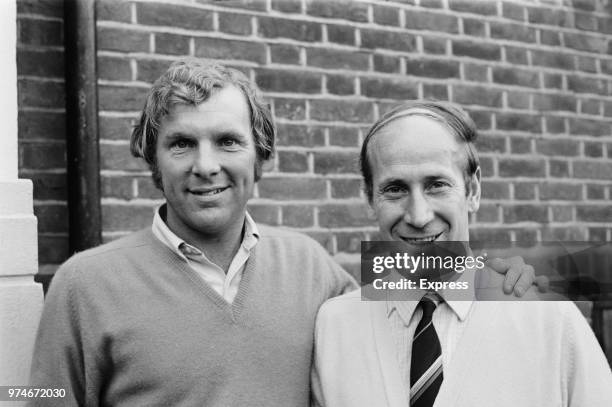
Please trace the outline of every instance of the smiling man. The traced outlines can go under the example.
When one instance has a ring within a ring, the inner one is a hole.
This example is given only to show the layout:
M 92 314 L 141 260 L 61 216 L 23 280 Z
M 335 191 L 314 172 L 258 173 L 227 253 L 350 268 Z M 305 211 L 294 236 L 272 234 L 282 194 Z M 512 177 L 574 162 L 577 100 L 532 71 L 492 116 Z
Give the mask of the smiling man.
M 572 302 L 494 302 L 476 301 L 477 273 L 487 273 L 482 271 L 464 273 L 456 280 L 472 288 L 469 296 L 458 298 L 450 289 L 435 291 L 408 288 L 399 296 L 388 290 L 375 301 L 363 301 L 360 291 L 328 300 L 321 308 L 316 321 L 315 355 L 312 376 L 314 405 L 330 407 L 388 406 L 444 407 L 527 406 L 578 406 L 601 407 L 612 405 L 612 373 L 590 328 Z M 362 171 L 367 197 L 378 222 L 383 239 L 404 242 L 416 249 L 432 242 L 469 241 L 468 215 L 479 210 L 481 175 L 474 143 L 477 136 L 475 125 L 466 113 L 455 105 L 438 102 L 411 102 L 387 113 L 373 126 L 364 140 L 361 153 Z M 489 273 L 495 281 L 496 273 Z
M 149 164 L 156 186 L 162 190 L 166 201 L 155 213 L 152 226 L 97 248 L 77 254 L 60 267 L 51 284 L 39 330 L 32 370 L 32 385 L 66 389 L 66 399 L 43 399 L 41 405 L 134 406 L 308 406 L 315 313 L 325 300 L 356 288 L 356 282 L 332 260 L 323 248 L 305 235 L 255 224 L 245 208 L 262 173 L 262 163 L 272 155 L 275 133 L 272 116 L 254 84 L 238 71 L 199 60 L 177 61 L 153 85 L 131 139 L 131 152 Z M 510 286 L 530 285 L 534 276 L 526 268 L 506 263 L 498 268 L 507 273 Z

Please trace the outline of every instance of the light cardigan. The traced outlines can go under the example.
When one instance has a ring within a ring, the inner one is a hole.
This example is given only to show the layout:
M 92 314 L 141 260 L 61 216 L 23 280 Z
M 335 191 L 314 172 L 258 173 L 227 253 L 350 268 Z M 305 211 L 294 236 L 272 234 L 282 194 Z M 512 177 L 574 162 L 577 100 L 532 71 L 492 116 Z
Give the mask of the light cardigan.
M 439 407 L 528 407 L 564 406 L 583 407 L 612 407 L 612 374 L 601 349 L 587 323 L 572 302 L 493 302 L 481 301 L 473 303 L 464 333 L 458 344 L 449 368 L 444 371 L 444 380 L 434 406 Z M 398 367 L 395 344 L 390 333 L 386 301 L 362 301 L 358 291 L 326 301 L 317 317 L 315 339 L 315 355 L 312 376 L 314 404 L 329 407 L 405 407 L 407 402 L 405 387 Z
M 48 293 L 38 334 L 33 362 L 31 384 L 40 387 L 64 388 L 68 393 L 66 399 L 38 399 L 29 405 L 86 406 L 110 405 L 115 406 L 307 406 L 309 401 L 309 377 L 312 355 L 314 320 L 319 306 L 327 299 L 354 288 L 354 281 L 311 239 L 296 233 L 261 226 L 260 240 L 248 261 L 236 299 L 230 305 L 200 278 L 185 262 L 153 236 L 150 228 L 124 238 L 74 256 L 58 270 Z

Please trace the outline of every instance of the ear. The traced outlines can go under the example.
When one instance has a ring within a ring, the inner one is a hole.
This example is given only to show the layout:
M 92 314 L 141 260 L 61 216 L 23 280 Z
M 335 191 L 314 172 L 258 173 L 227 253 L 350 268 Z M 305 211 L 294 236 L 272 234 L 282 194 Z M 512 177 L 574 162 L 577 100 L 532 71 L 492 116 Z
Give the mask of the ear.
M 467 200 L 468 202 L 468 211 L 471 213 L 475 213 L 479 209 L 481 193 L 481 171 L 479 166 L 469 179 L 468 192 Z

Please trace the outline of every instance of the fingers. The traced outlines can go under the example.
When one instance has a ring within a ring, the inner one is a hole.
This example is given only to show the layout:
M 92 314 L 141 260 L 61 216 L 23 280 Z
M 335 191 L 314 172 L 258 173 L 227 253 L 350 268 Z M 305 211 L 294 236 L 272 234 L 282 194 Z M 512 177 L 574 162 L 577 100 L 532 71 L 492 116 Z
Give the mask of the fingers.
M 538 290 L 542 293 L 548 292 L 550 289 L 550 281 L 548 277 L 544 276 L 537 276 L 535 280 L 535 283 L 538 288 Z
M 528 289 L 529 289 L 536 279 L 535 276 L 535 271 L 531 265 L 523 265 L 521 268 L 521 273 L 519 278 L 517 282 L 514 287 L 514 294 L 519 297 L 522 297 Z
M 519 280 L 521 276 L 521 271 L 519 267 L 515 266 L 511 266 L 506 273 L 505 279 L 503 285 L 503 290 L 505 294 L 511 294 L 516 284 Z

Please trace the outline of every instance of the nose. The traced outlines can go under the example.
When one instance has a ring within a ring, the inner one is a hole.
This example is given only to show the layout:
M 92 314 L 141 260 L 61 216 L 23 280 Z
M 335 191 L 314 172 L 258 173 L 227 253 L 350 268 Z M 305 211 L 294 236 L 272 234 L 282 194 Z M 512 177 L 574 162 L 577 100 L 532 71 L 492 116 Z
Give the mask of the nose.
M 405 205 L 404 212 L 404 221 L 416 229 L 423 229 L 429 222 L 433 220 L 433 211 L 428 200 L 424 195 L 422 191 L 415 191 L 410 196 Z
M 200 143 L 198 147 L 197 152 L 194 156 L 194 161 L 192 167 L 192 173 L 204 178 L 208 178 L 217 174 L 221 171 L 221 167 L 218 152 L 211 143 Z

